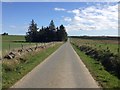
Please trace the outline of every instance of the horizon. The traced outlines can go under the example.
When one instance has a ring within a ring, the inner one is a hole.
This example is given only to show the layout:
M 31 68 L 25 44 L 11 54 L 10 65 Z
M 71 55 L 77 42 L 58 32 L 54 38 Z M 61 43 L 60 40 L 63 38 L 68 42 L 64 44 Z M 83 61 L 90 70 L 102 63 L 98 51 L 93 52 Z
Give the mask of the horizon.
M 72 2 L 2 2 L 2 15 L 3 17 L 2 30 L 1 34 L 5 32 L 9 34 L 10 35 L 26 35 L 27 30 L 28 32 L 28 26 L 33 18 L 38 25 L 38 28 L 41 28 L 43 26 L 45 27 L 49 25 L 50 21 L 50 20 L 54 20 L 55 26 L 60 26 L 62 23 L 66 28 L 66 30 L 68 34 L 68 36 L 85 36 L 83 35 L 92 36 L 118 36 L 118 3 L 116 2 L 74 2 L 70 3 Z
M 75 37 L 73 36 L 80 37 L 85 37 L 83 36 L 90 37 L 120 37 L 120 36 L 96 36 L 88 35 L 90 36 L 86 35 L 80 35 L 82 36 L 73 35 L 69 36 L 68 34 L 68 37 L 73 37 L 71 36 Z M 5 36 L 27 36 L 25 35 L 14 35 L 10 34 L 6 35 L 1 35 L 4 33 L 1 34 L 0 32 L 0 35 Z

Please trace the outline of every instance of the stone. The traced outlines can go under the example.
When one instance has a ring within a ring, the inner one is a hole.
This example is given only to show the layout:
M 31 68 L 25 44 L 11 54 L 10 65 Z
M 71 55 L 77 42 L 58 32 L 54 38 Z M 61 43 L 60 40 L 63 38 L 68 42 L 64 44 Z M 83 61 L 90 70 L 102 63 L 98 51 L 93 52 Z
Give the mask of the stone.
M 12 56 L 12 58 L 15 58 L 15 53 L 11 52 L 8 54 Z
M 17 51 L 21 54 L 23 51 L 24 50 L 20 49 Z
M 2 57 L 0 57 L 0 60 L 2 60 Z
M 8 54 L 8 56 L 7 54 L 4 58 L 8 59 L 12 59 L 13 57 L 12 56 Z
M 30 47 L 29 50 L 33 51 L 32 47 L 31 49 Z

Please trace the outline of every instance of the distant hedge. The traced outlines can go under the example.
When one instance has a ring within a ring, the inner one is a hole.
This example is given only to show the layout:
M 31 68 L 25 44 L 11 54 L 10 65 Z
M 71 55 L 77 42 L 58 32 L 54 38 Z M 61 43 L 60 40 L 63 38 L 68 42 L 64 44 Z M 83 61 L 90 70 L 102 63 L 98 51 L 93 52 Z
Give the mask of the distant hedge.
M 5 32 L 1 35 L 7 35 L 9 34 Z

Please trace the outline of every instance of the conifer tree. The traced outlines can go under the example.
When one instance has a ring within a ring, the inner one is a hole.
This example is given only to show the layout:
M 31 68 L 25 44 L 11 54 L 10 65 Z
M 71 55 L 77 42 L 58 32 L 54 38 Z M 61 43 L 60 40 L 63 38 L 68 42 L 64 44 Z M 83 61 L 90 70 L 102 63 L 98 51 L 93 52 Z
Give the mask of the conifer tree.
M 55 28 L 55 25 L 53 20 L 52 19 L 49 25 L 49 30 L 53 30 L 54 32 Z
M 32 20 L 30 25 L 28 29 L 28 31 L 26 37 L 25 37 L 27 41 L 33 42 L 37 42 L 38 40 L 37 34 L 39 33 L 36 31 L 40 28 L 37 28 L 37 24 L 33 21 L 35 20 Z
M 67 33 L 65 28 L 62 24 L 58 29 L 58 27 L 56 28 L 54 23 L 52 19 L 48 27 L 43 27 L 42 25 L 42 27 L 38 32 L 37 24 L 33 21 L 35 20 L 32 20 L 30 25 L 28 29 L 28 33 L 27 31 L 26 35 L 25 39 L 26 37 L 26 41 L 33 42 L 44 42 L 59 41 L 66 41 L 67 39 Z

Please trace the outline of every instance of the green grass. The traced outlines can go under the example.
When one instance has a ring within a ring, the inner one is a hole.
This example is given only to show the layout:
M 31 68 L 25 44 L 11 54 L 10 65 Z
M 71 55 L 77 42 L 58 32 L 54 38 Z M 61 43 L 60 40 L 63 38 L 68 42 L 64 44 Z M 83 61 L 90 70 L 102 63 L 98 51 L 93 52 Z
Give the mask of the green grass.
M 80 51 L 75 45 L 72 45 L 75 50 L 82 60 L 86 66 L 87 67 L 94 78 L 99 84 L 101 87 L 106 88 L 120 88 L 120 83 L 119 85 L 120 81 L 117 77 L 116 77 L 111 74 L 105 70 L 104 71 L 104 67 L 97 61 L 96 61 L 88 56 L 86 55 L 85 54 L 85 53 Z
M 108 46 L 110 50 L 110 51 L 115 54 L 119 53 L 117 52 L 118 48 L 118 44 L 112 44 L 108 43 L 106 44 L 96 44 L 96 46 L 94 45 L 90 45 L 93 47 L 99 49 L 105 49 L 103 50 L 107 49 Z M 98 46 L 102 45 L 101 46 L 101 47 Z
M 98 39 L 94 40 L 88 39 L 74 38 L 71 38 L 71 41 L 78 45 L 86 45 L 90 46 L 94 48 L 101 49 L 105 49 L 106 51 L 107 47 L 108 47 L 111 52 L 115 54 L 119 53 L 118 52 L 117 49 L 118 51 L 118 41 L 116 40 L 96 40 Z M 99 47 L 100 46 L 102 47 Z
M 2 41 L 25 41 L 25 36 L 23 35 L 24 36 L 20 35 L 2 35 Z
M 3 75 L 2 73 L 3 77 L 2 76 L 3 80 L 2 82 L 3 84 L 3 89 L 11 87 L 15 82 L 19 80 L 25 75 L 29 72 L 36 66 L 39 64 L 46 58 L 51 54 L 59 47 L 60 47 L 61 44 L 55 44 L 57 45 L 48 48 L 44 50 L 37 53 L 31 54 L 33 53 L 28 54 L 23 58 L 27 60 L 27 62 L 25 63 L 21 63 L 16 65 L 15 67 L 17 67 L 15 70 L 9 71 L 6 72 L 4 68 L 4 64 L 3 67 Z M 14 66 L 13 64 L 12 66 Z
M 10 51 L 14 49 L 21 48 L 22 48 L 22 44 L 23 46 L 24 47 L 36 45 L 36 43 L 31 43 L 25 42 L 25 36 L 19 35 L 4 35 L 6 36 L 2 36 L 2 52 L 3 56 Z
M 22 44 L 23 46 L 24 47 L 35 45 L 37 44 L 35 43 L 33 43 L 29 44 L 31 43 L 27 43 L 15 42 L 3 42 L 2 45 L 2 50 L 3 54 L 14 49 L 21 48 L 22 48 Z
M 2 36 L 2 50 L 3 52 L 8 51 L 9 51 L 10 48 L 10 50 L 18 47 L 21 47 L 22 41 L 25 41 L 25 36 L 13 35 L 4 35 L 6 36 Z M 15 42 L 16 41 L 18 42 Z

